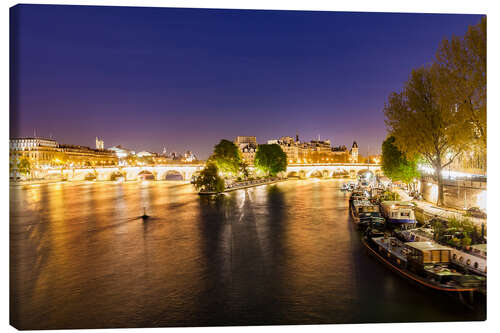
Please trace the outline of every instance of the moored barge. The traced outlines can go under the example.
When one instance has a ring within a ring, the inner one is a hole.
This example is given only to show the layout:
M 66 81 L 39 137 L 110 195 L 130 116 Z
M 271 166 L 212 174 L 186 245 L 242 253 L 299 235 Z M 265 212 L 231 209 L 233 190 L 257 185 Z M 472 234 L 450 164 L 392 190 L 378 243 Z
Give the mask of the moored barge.
M 363 244 L 368 250 L 373 255 L 391 269 L 407 279 L 423 287 L 442 293 L 454 296 L 461 300 L 465 304 L 469 305 L 473 303 L 473 295 L 481 286 L 482 280 L 477 276 L 464 274 L 451 267 L 450 263 L 451 251 L 453 249 L 430 242 L 420 242 L 404 243 L 393 237 L 380 236 L 374 237 L 367 235 L 362 239 Z

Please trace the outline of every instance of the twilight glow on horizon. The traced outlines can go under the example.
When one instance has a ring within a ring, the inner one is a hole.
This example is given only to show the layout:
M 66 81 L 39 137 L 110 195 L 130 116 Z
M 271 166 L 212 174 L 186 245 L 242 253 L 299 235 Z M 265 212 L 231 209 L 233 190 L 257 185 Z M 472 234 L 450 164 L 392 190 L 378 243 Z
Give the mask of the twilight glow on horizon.
M 380 146 L 386 135 L 383 112 L 384 103 L 391 92 L 400 90 L 411 69 L 430 63 L 442 39 L 465 34 L 469 25 L 478 24 L 482 15 L 449 14 L 412 14 L 239 10 L 36 5 L 18 5 L 11 8 L 11 137 L 28 136 L 54 137 L 60 143 L 94 146 L 96 136 L 103 139 L 106 147 L 120 145 L 136 150 L 180 152 L 191 150 L 201 158 L 207 158 L 215 145 L 222 138 L 232 140 L 239 135 L 256 136 L 259 143 L 282 136 L 299 134 L 301 140 L 330 139 L 333 145 L 350 145 L 356 139 L 362 153 L 380 153 Z

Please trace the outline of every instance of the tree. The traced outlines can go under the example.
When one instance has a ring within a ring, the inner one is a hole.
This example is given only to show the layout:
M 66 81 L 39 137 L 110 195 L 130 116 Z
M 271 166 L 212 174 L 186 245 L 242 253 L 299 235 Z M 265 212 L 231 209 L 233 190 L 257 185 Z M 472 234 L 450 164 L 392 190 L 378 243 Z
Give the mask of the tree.
M 250 173 L 249 166 L 247 162 L 243 160 L 242 161 L 240 164 L 239 168 L 242 175 L 245 179 L 249 177 Z
M 287 157 L 286 153 L 282 150 L 280 146 L 276 144 L 263 144 L 258 146 L 255 156 L 254 163 L 257 168 L 266 174 L 274 176 L 280 172 L 286 171 L 287 165 Z
M 469 135 L 475 142 L 480 149 L 485 149 L 487 136 L 486 96 L 486 17 L 483 17 L 480 23 L 474 26 L 470 26 L 464 37 L 453 36 L 450 40 L 444 39 L 441 44 L 436 55 L 436 59 L 443 84 L 440 88 L 440 94 L 448 99 L 456 105 L 456 111 L 470 126 Z
M 438 81 L 440 78 L 437 72 L 437 66 L 433 65 L 429 67 L 423 67 L 412 71 L 411 75 L 402 92 L 398 93 L 392 93 L 384 107 L 385 121 L 389 133 L 395 137 L 395 144 L 399 150 L 411 159 L 421 156 L 430 165 L 434 168 L 434 176 L 438 184 L 438 196 L 437 205 L 443 205 L 444 201 L 442 170 L 447 166 L 452 163 L 455 158 L 464 151 L 469 141 L 463 134 L 467 126 L 452 106 L 439 96 L 437 92 Z
M 241 161 L 241 157 L 240 152 L 237 146 L 232 142 L 228 140 L 222 139 L 214 148 L 214 152 L 208 160 L 214 162 L 220 171 L 232 174 L 234 175 L 238 173 L 240 166 Z
M 218 169 L 216 164 L 212 162 L 208 162 L 203 170 L 201 171 L 199 176 L 195 179 L 193 183 L 196 189 L 203 191 L 220 193 L 224 191 L 225 187 L 224 179 L 218 175 Z
M 22 157 L 19 161 L 17 167 L 19 173 L 26 175 L 30 173 L 31 171 L 31 164 L 27 157 Z
M 393 180 L 398 181 L 396 180 L 402 181 L 408 185 L 412 183 L 414 179 L 420 177 L 417 167 L 417 158 L 409 159 L 399 150 L 395 144 L 395 136 L 390 136 L 382 143 L 382 163 L 381 168 L 385 175 Z

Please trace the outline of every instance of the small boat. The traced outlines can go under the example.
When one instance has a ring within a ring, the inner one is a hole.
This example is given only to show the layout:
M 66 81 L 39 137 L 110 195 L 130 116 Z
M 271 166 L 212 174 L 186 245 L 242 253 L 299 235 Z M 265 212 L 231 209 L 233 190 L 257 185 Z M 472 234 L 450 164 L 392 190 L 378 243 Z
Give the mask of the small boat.
M 398 226 L 404 228 L 415 228 L 417 223 L 414 212 L 414 204 L 410 202 L 398 201 L 383 201 L 380 205 L 382 209 L 382 214 L 385 218 L 388 224 Z
M 365 215 L 371 213 L 379 213 L 379 206 L 372 204 L 369 200 L 365 199 L 354 199 L 350 207 L 351 215 L 353 220 L 355 224 L 360 225 L 362 217 L 365 225 L 369 220 L 372 215 Z
M 425 288 L 449 295 L 455 296 L 467 305 L 472 305 L 474 292 L 478 291 L 481 287 L 482 281 L 479 277 L 460 272 L 451 265 L 450 261 L 452 249 L 432 242 L 415 242 L 405 243 L 399 240 L 395 237 L 390 237 L 370 234 L 366 234 L 362 240 L 363 244 L 371 254 L 401 276 Z
M 385 219 L 381 214 L 381 213 L 377 211 L 372 211 L 374 212 L 363 212 L 359 214 L 360 224 L 361 225 L 367 226 L 371 226 L 377 228 L 384 228 L 385 226 Z M 377 207 L 378 209 L 378 206 L 374 206 Z

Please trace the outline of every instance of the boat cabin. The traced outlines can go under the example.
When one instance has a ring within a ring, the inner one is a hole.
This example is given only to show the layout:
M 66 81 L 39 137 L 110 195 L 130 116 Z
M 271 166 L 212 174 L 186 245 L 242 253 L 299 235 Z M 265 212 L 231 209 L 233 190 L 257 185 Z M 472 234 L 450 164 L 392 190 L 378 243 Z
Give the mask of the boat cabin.
M 414 261 L 422 265 L 428 264 L 449 263 L 450 261 L 450 256 L 452 249 L 434 242 L 411 242 L 405 244 L 409 251 L 408 257 Z
M 416 221 L 414 211 L 414 204 L 410 202 L 396 201 L 385 201 L 381 203 L 382 211 L 385 217 L 389 223 L 398 224 L 402 224 L 415 225 Z
M 354 200 L 353 203 L 353 209 L 355 210 L 355 214 L 360 215 L 358 214 L 364 213 L 368 213 L 379 212 L 379 207 L 373 204 L 368 200 L 364 199 L 366 200 Z

